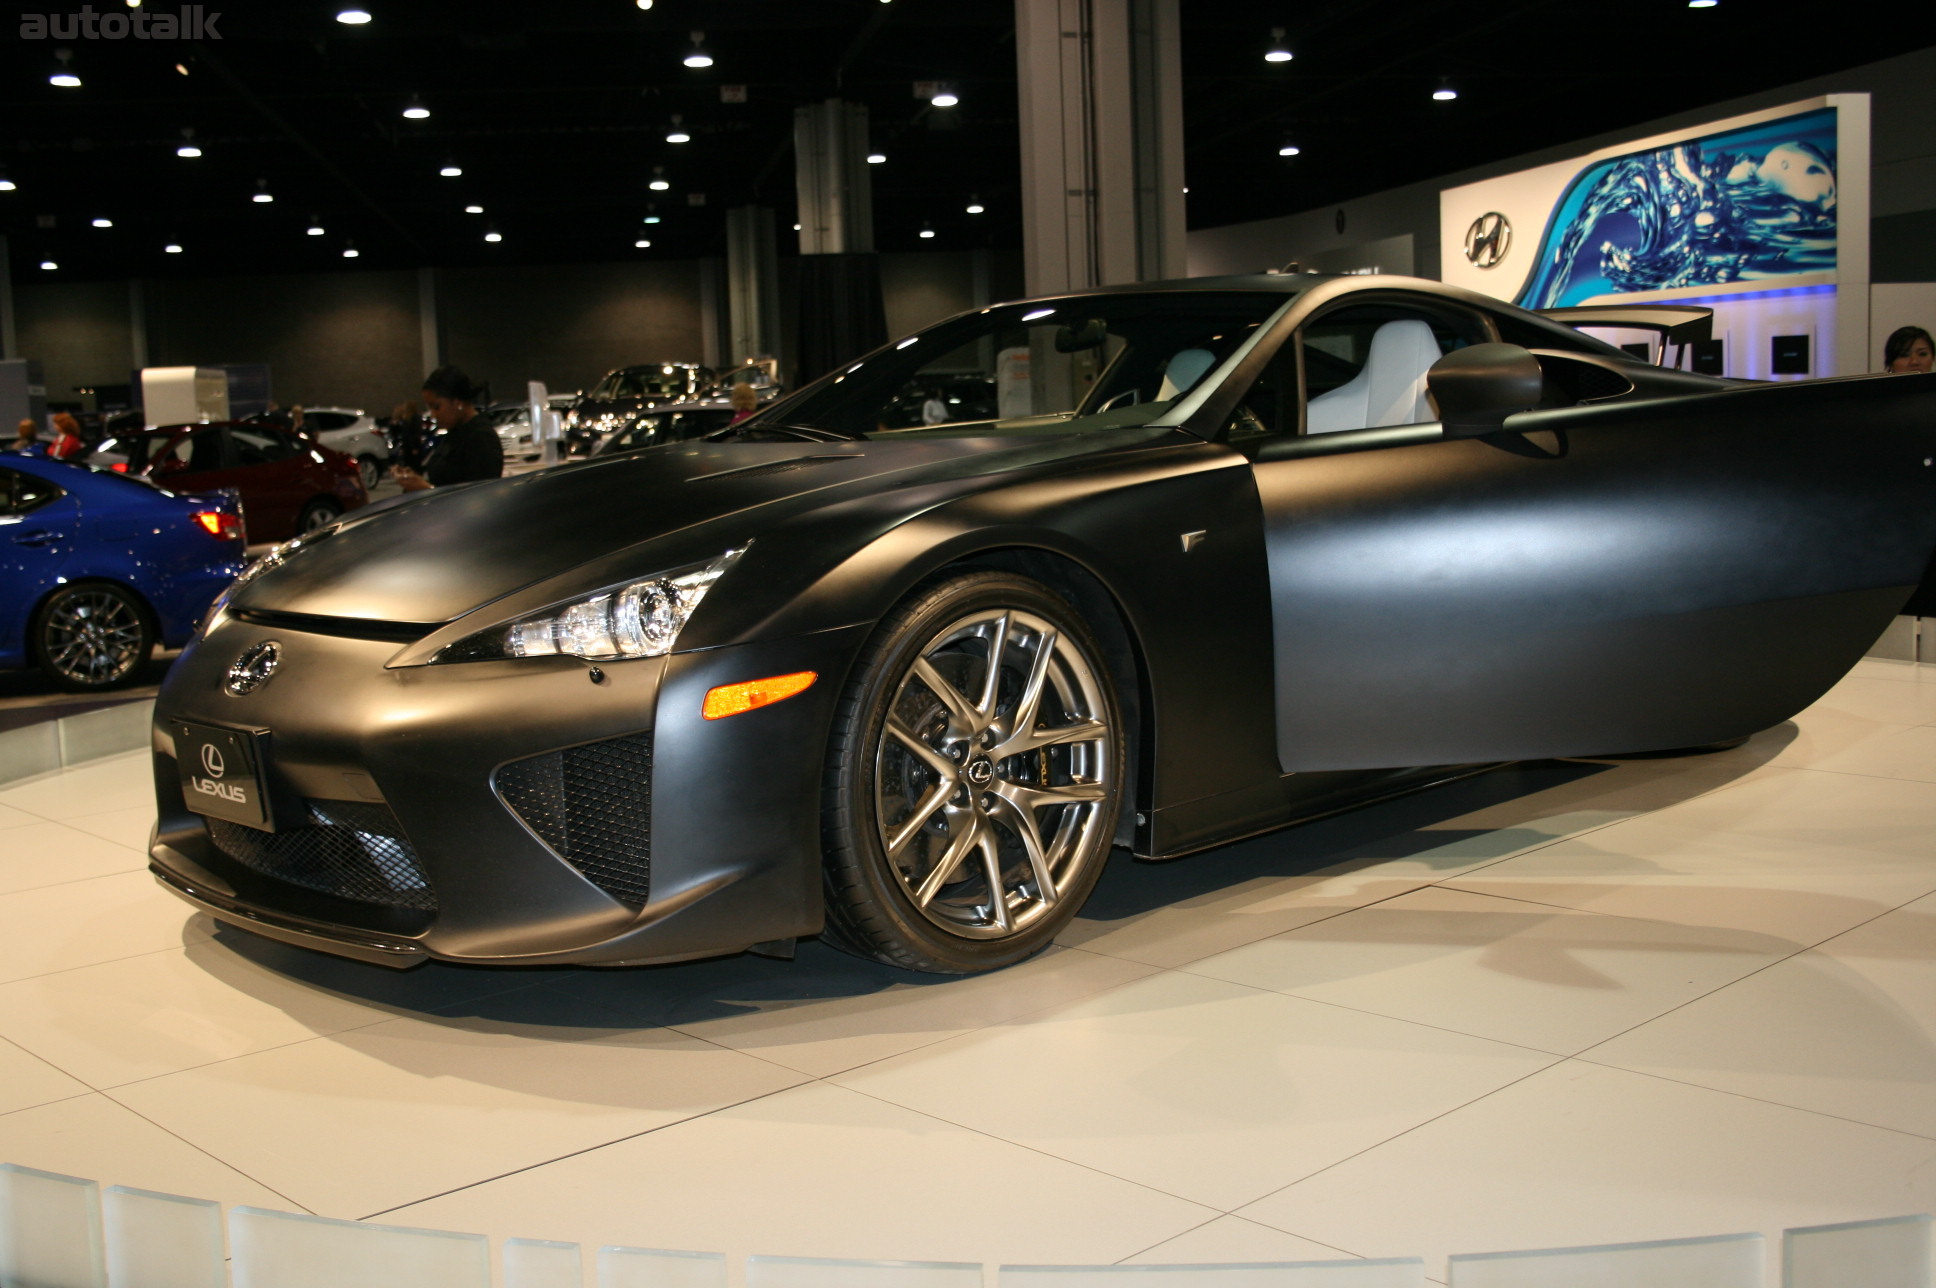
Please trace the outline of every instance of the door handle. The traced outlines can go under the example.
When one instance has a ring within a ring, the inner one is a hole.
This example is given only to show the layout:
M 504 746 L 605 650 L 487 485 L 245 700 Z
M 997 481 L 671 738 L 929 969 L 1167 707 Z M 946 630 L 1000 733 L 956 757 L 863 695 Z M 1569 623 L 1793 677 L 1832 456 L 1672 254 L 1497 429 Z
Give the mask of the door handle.
M 28 530 L 13 536 L 14 543 L 22 546 L 38 548 L 62 539 L 64 534 L 46 530 Z

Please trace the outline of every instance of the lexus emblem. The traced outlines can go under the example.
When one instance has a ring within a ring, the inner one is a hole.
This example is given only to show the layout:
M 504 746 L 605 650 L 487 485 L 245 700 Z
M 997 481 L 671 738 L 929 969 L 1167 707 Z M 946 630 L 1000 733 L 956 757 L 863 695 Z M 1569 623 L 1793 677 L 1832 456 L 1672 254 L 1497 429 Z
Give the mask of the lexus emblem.
M 978 757 L 967 765 L 965 775 L 971 784 L 977 787 L 987 786 L 993 779 L 994 775 L 992 763 L 986 757 Z
M 222 778 L 225 771 L 225 761 L 219 749 L 213 743 L 204 743 L 201 749 L 201 760 L 206 773 L 213 778 Z
M 252 646 L 243 652 L 228 669 L 224 687 L 231 695 L 242 696 L 252 692 L 267 682 L 274 674 L 279 663 L 280 645 L 275 641 L 263 641 Z
M 1473 221 L 1466 234 L 1463 250 L 1469 262 L 1481 269 L 1493 268 L 1506 257 L 1511 244 L 1512 234 L 1511 225 L 1504 215 L 1496 211 L 1484 214 Z

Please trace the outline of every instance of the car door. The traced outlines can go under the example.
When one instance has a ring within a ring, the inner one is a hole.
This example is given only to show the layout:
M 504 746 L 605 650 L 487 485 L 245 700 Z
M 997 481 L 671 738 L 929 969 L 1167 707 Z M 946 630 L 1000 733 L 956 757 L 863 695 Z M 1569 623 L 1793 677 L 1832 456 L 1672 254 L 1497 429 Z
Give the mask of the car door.
M 55 581 L 78 539 L 79 507 L 74 498 L 52 483 L 22 471 L 0 467 L 0 615 L 0 633 L 8 648 L 19 647 L 25 637 L 28 611 Z
M 1365 371 L 1375 335 L 1388 323 L 1406 323 L 1398 358 L 1412 363 L 1487 336 L 1483 315 L 1448 304 L 1386 302 L 1313 313 L 1265 370 L 1230 423 L 1231 444 L 1251 458 L 1267 532 L 1280 763 L 1287 772 L 1641 751 L 1691 746 L 1743 735 L 1782 721 L 1816 698 L 1857 659 L 1899 608 L 1936 544 L 1936 503 L 1928 395 L 1878 382 L 1784 386 L 1527 413 L 1510 433 L 1448 438 L 1403 369 L 1389 378 Z
M 319 481 L 320 460 L 311 447 L 291 433 L 269 425 L 236 424 L 226 427 L 229 454 L 239 474 L 245 476 L 257 510 L 247 518 L 251 533 L 258 531 L 256 514 L 261 514 L 262 534 L 279 538 L 295 532 L 301 510 L 311 499 L 328 491 L 328 485 Z

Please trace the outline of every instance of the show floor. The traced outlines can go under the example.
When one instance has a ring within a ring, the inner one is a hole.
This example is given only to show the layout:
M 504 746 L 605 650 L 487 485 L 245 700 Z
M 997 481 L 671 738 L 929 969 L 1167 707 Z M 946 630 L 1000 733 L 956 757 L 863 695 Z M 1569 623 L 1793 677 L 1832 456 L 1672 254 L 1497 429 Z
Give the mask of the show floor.
M 0 1160 L 223 1202 L 510 1236 L 729 1252 L 736 1283 L 746 1253 L 1044 1263 L 1165 1263 L 1422 1256 L 1441 1279 L 1447 1254 L 1760 1231 L 1936 1210 L 1936 667 L 1870 660 L 1799 718 L 1727 753 L 1675 759 L 1525 765 L 1163 866 L 1118 862 L 1055 951 L 989 978 L 920 979 L 806 943 L 792 963 L 748 957 L 636 970 L 483 970 L 434 965 L 400 975 L 221 930 L 159 889 L 144 870 L 150 771 L 142 753 L 93 762 L 0 790 Z

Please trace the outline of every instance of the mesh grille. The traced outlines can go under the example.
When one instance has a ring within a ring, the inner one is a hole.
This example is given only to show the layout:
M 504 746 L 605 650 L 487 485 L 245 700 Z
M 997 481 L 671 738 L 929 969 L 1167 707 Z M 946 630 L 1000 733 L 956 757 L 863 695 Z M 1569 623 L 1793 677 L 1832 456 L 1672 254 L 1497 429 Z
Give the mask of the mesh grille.
M 1581 401 L 1620 396 L 1635 388 L 1632 382 L 1617 372 L 1592 364 L 1577 364 L 1581 367 L 1578 395 Z
M 607 893 L 632 906 L 644 906 L 649 895 L 651 736 L 635 735 L 580 746 L 511 763 L 496 773 L 497 790 L 508 807 L 556 852 Z
M 308 889 L 359 902 L 433 912 L 438 902 L 412 847 L 392 812 L 381 803 L 305 800 L 308 825 L 270 833 L 213 817 L 206 820 L 213 844 L 231 859 L 261 874 Z

